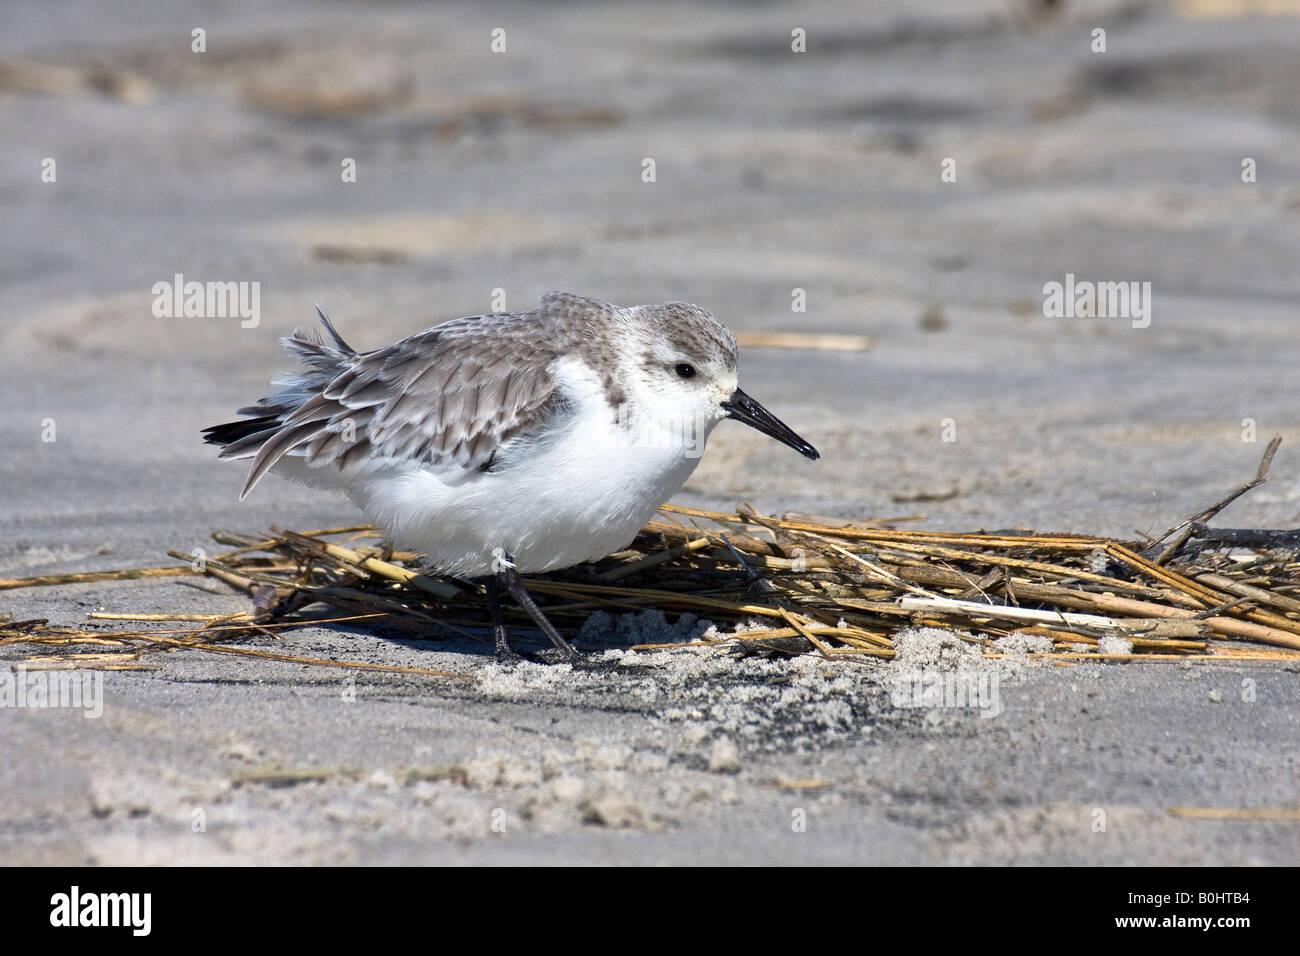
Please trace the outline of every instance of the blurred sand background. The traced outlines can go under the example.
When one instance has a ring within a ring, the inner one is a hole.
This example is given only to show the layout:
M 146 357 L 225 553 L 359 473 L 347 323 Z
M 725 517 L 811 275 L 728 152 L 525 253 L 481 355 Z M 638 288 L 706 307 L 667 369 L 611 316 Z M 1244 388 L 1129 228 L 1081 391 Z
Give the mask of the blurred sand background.
M 1285 434 L 1271 480 L 1219 519 L 1234 526 L 1293 527 L 1300 521 L 1300 269 L 1300 15 L 1242 16 L 1243 2 L 1063 3 L 1055 13 L 1017 2 L 502 4 L 367 2 L 13 2 L 0 29 L 0 442 L 0 577 L 169 563 L 164 550 L 206 546 L 213 528 L 321 527 L 354 521 L 350 505 L 271 480 L 239 504 L 243 468 L 217 462 L 197 433 L 257 397 L 283 365 L 277 340 L 323 305 L 353 346 L 376 347 L 442 319 L 490 310 L 494 288 L 517 310 L 556 288 L 630 304 L 682 298 L 706 306 L 734 329 L 868 334 L 870 352 L 745 351 L 742 384 L 823 452 L 815 465 L 737 425 L 722 425 L 678 503 L 850 516 L 925 515 L 916 527 L 1158 534 L 1251 475 L 1270 435 Z M 103 719 L 62 712 L 0 710 L 8 759 L 0 770 L 0 859 L 11 862 L 1294 862 L 1300 841 L 1296 822 L 1210 822 L 1170 817 L 1168 805 L 1298 807 L 1299 692 L 1295 670 L 1220 666 L 1038 668 L 1011 689 L 999 720 L 890 713 L 878 676 L 800 674 L 794 698 L 779 698 L 774 669 L 733 679 L 709 662 L 666 661 L 626 684 L 501 673 L 482 651 L 330 629 L 304 629 L 248 645 L 478 673 L 474 691 L 378 673 L 357 680 L 357 703 L 340 704 L 340 674 L 281 664 L 171 654 L 156 671 L 110 673 Z M 0 612 L 82 624 L 88 611 L 241 611 L 247 601 L 213 582 L 171 581 L 0 591 Z M 1152 321 L 1044 318 L 1042 286 L 1066 277 L 1152 282 Z M 261 320 L 154 318 L 152 286 L 179 273 L 192 280 L 260 282 Z M 231 783 L 241 771 L 266 766 L 348 768 L 288 789 Z M 400 767 L 461 766 L 453 780 L 406 782 Z M 807 833 L 791 834 L 791 807 L 809 813 Z M 1105 834 L 1090 829 L 1097 806 L 1115 821 Z M 1260 683 L 1256 702 L 1239 700 L 1244 677 Z M 193 808 L 207 808 L 207 832 L 191 832 Z M 807 53 L 790 52 L 795 27 L 807 30 Z M 506 53 L 490 52 L 493 28 L 506 29 Z M 488 826 L 500 807 L 511 821 L 504 836 Z M 807 312 L 791 312 L 793 288 L 806 290 Z M 357 182 L 341 181 L 343 159 L 356 159 Z M 206 30 L 206 53 L 191 51 L 193 28 Z M 641 182 L 643 158 L 656 160 L 656 182 Z M 44 158 L 57 161 L 57 181 L 41 182 Z M 939 178 L 946 157 L 956 159 L 956 183 Z M 1090 50 L 1096 27 L 1106 29 L 1106 53 Z

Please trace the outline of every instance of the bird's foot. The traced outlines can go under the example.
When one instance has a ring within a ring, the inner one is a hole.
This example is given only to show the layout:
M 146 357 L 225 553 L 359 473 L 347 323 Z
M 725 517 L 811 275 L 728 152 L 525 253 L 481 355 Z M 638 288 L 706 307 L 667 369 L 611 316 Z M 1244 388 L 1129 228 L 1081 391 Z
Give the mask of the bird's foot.
M 560 664 L 567 663 L 577 667 L 586 663 L 588 658 L 574 649 L 570 644 L 563 649 L 556 647 L 543 649 L 534 655 L 539 662 L 550 664 Z
M 513 666 L 522 662 L 525 658 L 508 646 L 497 646 L 495 653 L 495 658 L 497 663 L 504 666 Z

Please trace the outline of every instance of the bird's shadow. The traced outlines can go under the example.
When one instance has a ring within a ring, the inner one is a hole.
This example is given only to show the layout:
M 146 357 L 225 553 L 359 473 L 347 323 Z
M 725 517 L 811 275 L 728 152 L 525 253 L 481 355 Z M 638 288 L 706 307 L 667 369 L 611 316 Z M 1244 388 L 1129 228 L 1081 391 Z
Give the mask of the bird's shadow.
M 354 639 L 364 635 L 415 651 L 471 655 L 477 658 L 496 659 L 494 636 L 491 628 L 456 625 L 455 629 L 448 628 L 444 636 L 423 636 L 380 620 L 339 621 L 337 608 L 314 603 L 295 610 L 292 625 L 319 628 Z M 579 651 L 578 658 L 570 658 L 552 646 L 540 630 L 514 627 L 509 632 L 511 646 L 521 662 L 547 665 L 568 663 L 576 670 L 590 673 L 639 674 L 654 670 L 652 666 L 605 660 L 599 657 L 605 650 L 626 650 L 629 645 L 607 644 Z M 437 622 L 430 620 L 430 627 L 438 627 Z

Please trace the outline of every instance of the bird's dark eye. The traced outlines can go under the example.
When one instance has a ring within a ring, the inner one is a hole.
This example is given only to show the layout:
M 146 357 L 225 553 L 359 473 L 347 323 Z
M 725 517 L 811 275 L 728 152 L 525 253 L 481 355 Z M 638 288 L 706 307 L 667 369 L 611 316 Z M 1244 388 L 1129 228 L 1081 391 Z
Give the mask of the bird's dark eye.
M 696 370 L 693 365 L 686 363 L 680 363 L 675 366 L 676 374 L 683 379 L 690 379 L 696 376 Z

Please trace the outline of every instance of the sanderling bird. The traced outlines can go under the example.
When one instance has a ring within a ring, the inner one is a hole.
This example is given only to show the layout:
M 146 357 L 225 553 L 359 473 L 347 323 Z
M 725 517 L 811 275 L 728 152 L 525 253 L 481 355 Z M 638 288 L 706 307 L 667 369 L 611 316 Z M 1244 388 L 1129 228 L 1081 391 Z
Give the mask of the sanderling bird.
M 454 319 L 371 351 L 357 352 L 344 341 L 318 307 L 328 342 L 300 329 L 282 341 L 303 367 L 273 381 L 274 393 L 238 413 L 251 417 L 205 429 L 205 441 L 222 446 L 221 459 L 253 459 L 241 499 L 270 471 L 319 489 L 344 491 L 395 543 L 427 555 L 426 567 L 437 574 L 484 579 L 499 657 L 511 658 L 498 597 L 504 587 L 560 651 L 572 658 L 574 651 L 527 594 L 519 574 L 544 572 L 602 558 L 625 547 L 694 471 L 711 430 L 724 418 L 738 419 L 815 460 L 819 452 L 738 387 L 736 340 L 723 324 L 699 306 L 678 302 L 625 308 L 572 294 L 549 293 L 534 310 Z

